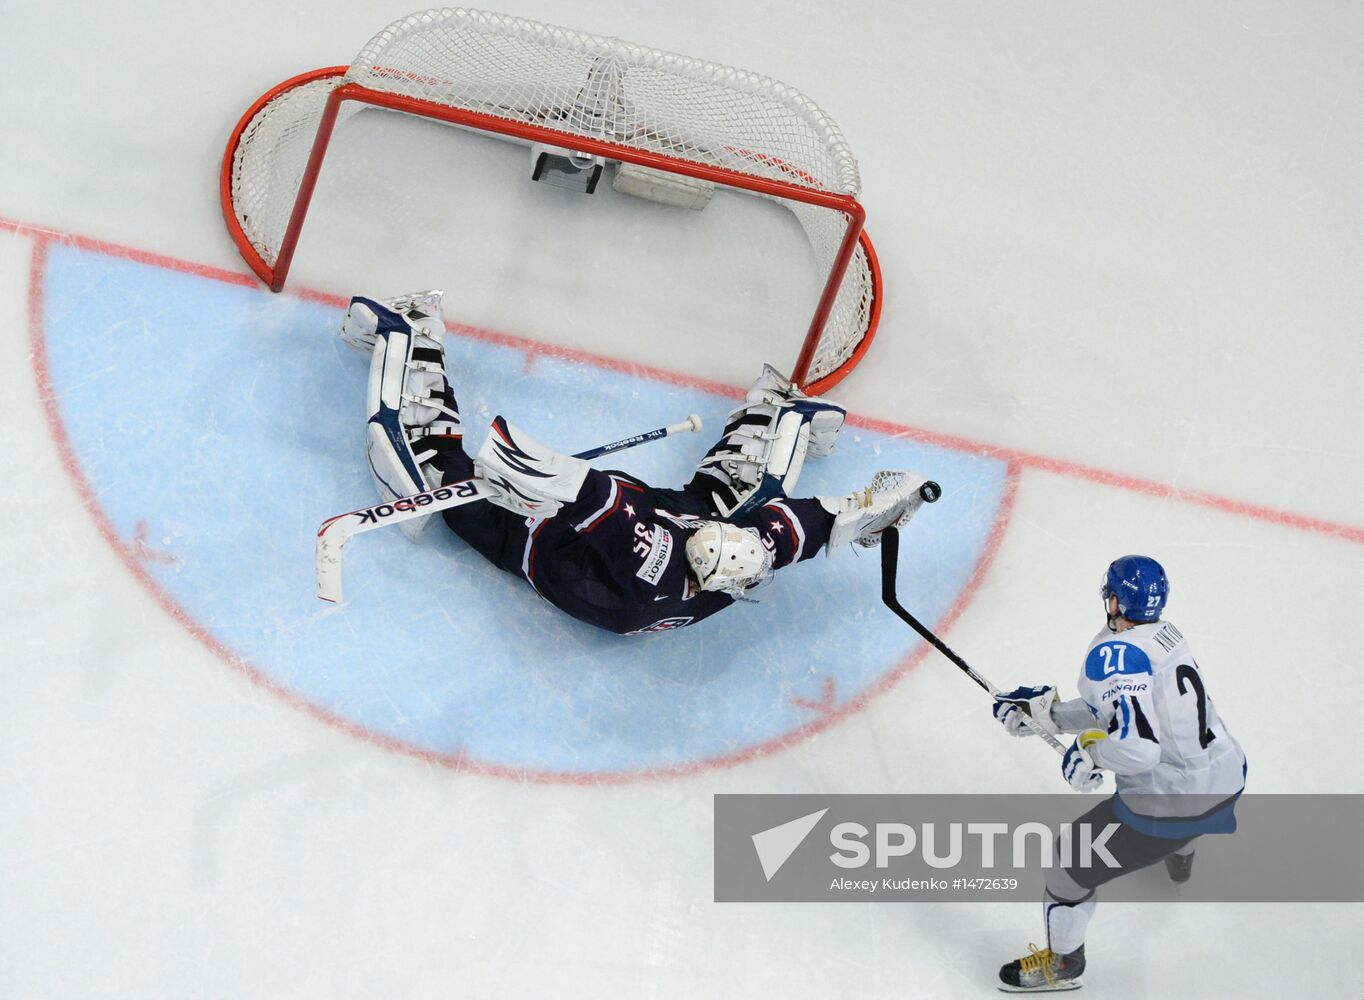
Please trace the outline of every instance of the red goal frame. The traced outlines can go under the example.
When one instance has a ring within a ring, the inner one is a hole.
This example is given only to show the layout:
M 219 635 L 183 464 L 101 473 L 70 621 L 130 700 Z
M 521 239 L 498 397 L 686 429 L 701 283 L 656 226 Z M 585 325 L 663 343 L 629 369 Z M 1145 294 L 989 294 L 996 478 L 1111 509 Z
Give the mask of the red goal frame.
M 220 197 L 224 220 L 236 246 L 253 272 L 275 293 L 283 289 L 342 104 L 347 101 L 397 111 L 525 141 L 560 146 L 776 198 L 808 204 L 844 213 L 848 224 L 790 376 L 792 381 L 812 395 L 827 391 L 849 374 L 869 348 L 878 326 L 883 300 L 881 275 L 876 254 L 865 229 L 865 210 L 855 197 L 671 157 L 611 142 L 366 87 L 354 82 L 341 84 L 328 96 L 274 267 L 262 259 L 240 226 L 232 200 L 233 160 L 243 131 L 265 105 L 287 91 L 313 81 L 346 75 L 349 66 L 332 66 L 297 75 L 272 88 L 252 104 L 234 127 L 225 150 L 220 177 Z M 860 243 L 864 247 L 871 275 L 873 300 L 865 333 L 847 359 L 830 373 L 807 385 L 811 365 L 846 272 Z

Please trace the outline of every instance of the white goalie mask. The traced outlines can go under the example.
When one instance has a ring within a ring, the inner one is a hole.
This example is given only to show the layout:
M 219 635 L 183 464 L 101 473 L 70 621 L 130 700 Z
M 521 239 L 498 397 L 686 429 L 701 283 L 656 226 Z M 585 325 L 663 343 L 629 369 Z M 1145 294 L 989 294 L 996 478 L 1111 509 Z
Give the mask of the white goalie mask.
M 685 549 L 687 561 L 701 590 L 726 592 L 736 596 L 766 580 L 772 573 L 773 554 L 767 549 L 755 528 L 742 528 L 725 522 L 708 521 L 688 539 Z

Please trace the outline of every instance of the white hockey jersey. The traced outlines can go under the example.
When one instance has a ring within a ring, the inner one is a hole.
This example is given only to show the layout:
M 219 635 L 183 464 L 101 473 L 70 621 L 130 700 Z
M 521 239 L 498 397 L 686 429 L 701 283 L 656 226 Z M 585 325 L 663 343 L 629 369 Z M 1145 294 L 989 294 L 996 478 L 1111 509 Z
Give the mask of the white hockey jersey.
M 1196 819 L 1216 812 L 1244 788 L 1246 761 L 1243 750 L 1220 719 L 1186 639 L 1171 622 L 1158 621 L 1115 632 L 1105 627 L 1091 642 L 1079 680 L 1079 699 L 1054 706 L 1053 719 L 1068 732 L 1092 727 L 1106 730 L 1109 737 L 1088 747 L 1093 762 L 1116 775 L 1118 794 L 1127 811 L 1148 817 Z

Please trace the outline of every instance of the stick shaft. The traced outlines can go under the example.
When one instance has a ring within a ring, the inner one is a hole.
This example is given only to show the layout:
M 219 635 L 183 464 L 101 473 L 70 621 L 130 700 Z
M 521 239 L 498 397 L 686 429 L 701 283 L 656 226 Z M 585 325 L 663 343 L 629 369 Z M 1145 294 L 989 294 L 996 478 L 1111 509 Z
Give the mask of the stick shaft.
M 882 595 L 883 603 L 923 638 L 963 671 L 978 685 L 993 697 L 997 697 L 1000 692 L 993 684 L 981 675 L 906 609 L 900 603 L 896 595 L 896 579 L 898 564 L 899 532 L 897 528 L 889 527 L 882 532 Z M 1023 709 L 1022 715 L 1023 723 L 1063 756 L 1066 752 L 1066 748 Z
M 346 542 L 354 535 L 432 514 L 486 498 L 489 492 L 476 479 L 468 479 L 402 498 L 334 516 L 323 522 L 318 531 L 315 546 L 315 590 L 320 599 L 336 603 L 342 600 L 342 561 Z
M 702 428 L 699 416 L 691 415 L 686 421 L 649 431 L 578 453 L 574 457 L 587 460 L 630 448 L 647 442 L 657 440 L 678 433 L 698 431 Z

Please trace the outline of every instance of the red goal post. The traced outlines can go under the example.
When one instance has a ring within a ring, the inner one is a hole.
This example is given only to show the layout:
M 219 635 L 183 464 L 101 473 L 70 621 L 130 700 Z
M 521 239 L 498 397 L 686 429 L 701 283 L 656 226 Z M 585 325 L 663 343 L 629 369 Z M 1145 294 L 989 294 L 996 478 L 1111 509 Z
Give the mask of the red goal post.
M 812 394 L 828 390 L 854 368 L 873 340 L 883 298 L 875 251 L 865 232 L 856 163 L 836 125 L 805 96 L 776 81 L 729 67 L 489 12 L 444 9 L 421 12 L 395 22 L 376 35 L 349 67 L 330 67 L 293 77 L 266 93 L 249 108 L 230 135 L 219 182 L 225 223 L 248 265 L 274 292 L 283 289 L 333 131 L 353 111 L 369 106 L 410 114 L 525 143 L 539 143 L 767 197 L 794 212 L 814 252 L 824 285 L 790 377 Z

